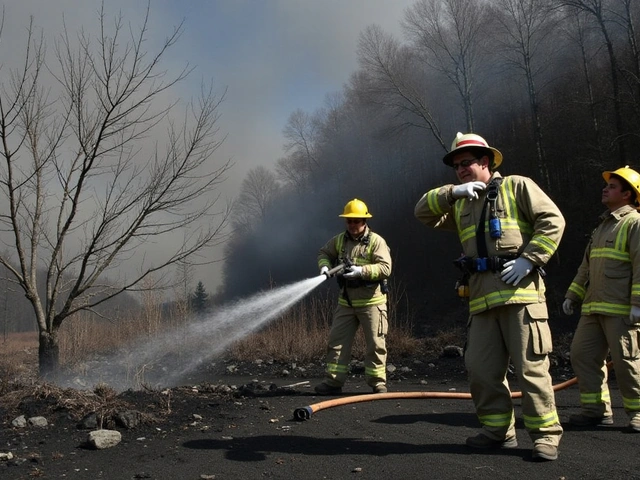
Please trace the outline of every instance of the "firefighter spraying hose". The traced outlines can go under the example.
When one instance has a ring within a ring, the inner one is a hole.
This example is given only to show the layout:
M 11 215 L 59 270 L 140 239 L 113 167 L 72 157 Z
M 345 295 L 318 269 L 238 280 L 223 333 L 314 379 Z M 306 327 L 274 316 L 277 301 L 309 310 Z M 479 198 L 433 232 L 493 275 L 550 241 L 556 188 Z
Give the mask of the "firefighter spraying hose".
M 319 249 L 317 263 L 320 273 L 328 278 L 336 276 L 339 292 L 328 338 L 325 359 L 325 374 L 321 383 L 313 388 L 318 395 L 333 395 L 341 393 L 347 376 L 354 336 L 360 328 L 363 332 L 366 344 L 364 357 L 365 381 L 374 393 L 386 393 L 386 338 L 388 325 L 387 316 L 387 282 L 392 270 L 391 251 L 384 238 L 369 227 L 369 220 L 373 217 L 363 200 L 355 198 L 346 203 L 339 217 L 344 219 L 344 230 L 331 238 Z

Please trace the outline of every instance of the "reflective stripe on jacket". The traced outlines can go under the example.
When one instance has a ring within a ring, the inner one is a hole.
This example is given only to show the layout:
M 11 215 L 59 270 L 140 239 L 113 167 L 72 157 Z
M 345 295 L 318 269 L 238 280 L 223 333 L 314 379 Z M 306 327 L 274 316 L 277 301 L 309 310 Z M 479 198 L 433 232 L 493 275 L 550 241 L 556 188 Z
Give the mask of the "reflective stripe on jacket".
M 613 212 L 606 211 L 600 218 L 601 222 L 593 232 L 584 254 L 582 262 L 575 277 L 570 285 L 565 297 L 582 303 L 582 315 L 599 314 L 610 316 L 628 316 L 632 305 L 640 306 L 640 213 L 628 204 Z
M 500 186 L 495 212 L 501 223 L 502 237 L 493 240 L 489 235 L 488 214 L 485 219 L 485 234 L 488 256 L 519 255 L 529 260 L 536 266 L 542 267 L 546 264 L 557 249 L 565 227 L 564 217 L 556 205 L 533 180 L 522 176 L 505 176 Z M 472 258 L 478 258 L 476 234 L 487 192 L 479 192 L 479 200 L 471 201 L 465 198 L 456 200 L 451 197 L 453 185 L 449 184 L 429 191 L 420 199 L 415 208 L 415 215 L 424 225 L 457 232 L 465 255 Z M 501 280 L 499 272 L 485 272 L 472 275 L 469 282 L 470 313 L 475 314 L 501 305 L 545 303 L 545 285 L 537 270 L 525 278 L 515 287 L 507 284 Z M 502 178 L 498 172 L 493 172 L 491 179 Z
M 330 239 L 320 250 L 318 256 L 318 268 L 325 266 L 331 268 L 343 262 L 347 257 L 356 265 L 363 267 L 362 285 L 354 288 L 348 288 L 347 292 L 351 306 L 341 290 L 338 301 L 339 305 L 358 307 L 383 304 L 387 302 L 387 296 L 383 293 L 379 282 L 390 277 L 392 266 L 390 250 L 386 242 L 381 236 L 370 230 L 367 225 L 362 236 L 354 240 L 347 232 L 343 232 Z

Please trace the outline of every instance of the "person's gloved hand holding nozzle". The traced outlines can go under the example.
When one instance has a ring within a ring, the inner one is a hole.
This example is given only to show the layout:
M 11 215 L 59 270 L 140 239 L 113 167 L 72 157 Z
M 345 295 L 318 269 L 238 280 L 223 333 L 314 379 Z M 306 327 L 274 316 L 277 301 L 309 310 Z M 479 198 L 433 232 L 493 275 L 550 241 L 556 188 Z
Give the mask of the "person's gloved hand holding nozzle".
M 354 265 L 345 269 L 344 277 L 349 279 L 358 278 L 362 277 L 363 267 Z
M 326 275 L 328 277 L 329 268 L 326 266 L 322 266 L 320 270 L 320 275 Z

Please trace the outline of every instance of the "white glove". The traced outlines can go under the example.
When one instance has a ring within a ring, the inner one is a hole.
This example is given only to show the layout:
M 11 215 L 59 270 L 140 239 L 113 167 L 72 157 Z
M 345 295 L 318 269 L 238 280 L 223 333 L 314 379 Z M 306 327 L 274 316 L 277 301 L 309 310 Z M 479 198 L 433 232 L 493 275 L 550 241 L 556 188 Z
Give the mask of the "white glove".
M 630 318 L 631 322 L 636 323 L 640 323 L 640 307 L 638 306 L 633 306 L 631 307 Z
M 483 182 L 479 181 L 470 182 L 454 186 L 452 190 L 452 197 L 455 199 L 466 197 L 471 201 L 478 199 L 479 197 L 477 192 L 485 190 L 487 185 Z
M 518 257 L 517 259 L 508 261 L 504 264 L 504 268 L 501 273 L 501 279 L 508 284 L 516 285 L 533 270 L 533 263 L 522 257 Z
M 346 273 L 342 276 L 349 279 L 358 278 L 362 277 L 363 266 L 352 266 L 347 269 L 347 273 Z
M 330 269 L 326 266 L 322 266 L 324 267 L 321 267 L 320 271 L 320 275 L 326 274 L 329 270 Z
M 562 309 L 566 316 L 567 315 L 572 315 L 574 312 L 575 302 L 570 299 L 566 298 L 568 299 L 565 299 L 562 305 Z

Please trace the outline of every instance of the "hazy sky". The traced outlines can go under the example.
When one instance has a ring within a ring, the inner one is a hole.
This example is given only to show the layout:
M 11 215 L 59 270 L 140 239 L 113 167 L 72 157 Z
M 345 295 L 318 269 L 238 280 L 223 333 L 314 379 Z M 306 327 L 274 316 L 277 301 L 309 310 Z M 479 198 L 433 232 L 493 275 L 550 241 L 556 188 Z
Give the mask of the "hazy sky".
M 179 69 L 186 62 L 198 68 L 182 86 L 181 97 L 196 96 L 202 80 L 212 80 L 219 93 L 228 88 L 226 99 L 221 108 L 220 129 L 228 138 L 216 155 L 235 161 L 231 177 L 224 188 L 225 196 L 233 196 L 248 169 L 258 165 L 272 166 L 283 154 L 282 146 L 284 141 L 281 133 L 289 115 L 298 108 L 311 112 L 322 106 L 327 94 L 340 91 L 357 67 L 356 50 L 359 33 L 368 25 L 375 24 L 400 37 L 400 21 L 406 8 L 415 2 L 407 0 L 181 0 L 151 0 L 151 34 L 160 40 L 183 19 L 185 32 L 164 63 Z M 52 38 L 62 30 L 63 14 L 68 30 L 74 31 L 83 26 L 89 31 L 96 28 L 100 0 L 13 0 L 3 2 L 6 16 L 2 39 L 4 55 L 8 44 L 12 47 L 28 25 L 29 16 L 33 14 L 36 25 L 43 28 L 46 38 Z M 147 2 L 139 0 L 104 0 L 109 18 L 121 10 L 134 26 L 139 25 Z M 203 280 L 208 291 L 213 292 L 218 282 L 219 267 L 209 267 L 198 272 L 196 280 Z

